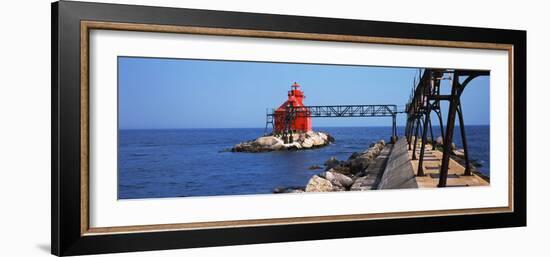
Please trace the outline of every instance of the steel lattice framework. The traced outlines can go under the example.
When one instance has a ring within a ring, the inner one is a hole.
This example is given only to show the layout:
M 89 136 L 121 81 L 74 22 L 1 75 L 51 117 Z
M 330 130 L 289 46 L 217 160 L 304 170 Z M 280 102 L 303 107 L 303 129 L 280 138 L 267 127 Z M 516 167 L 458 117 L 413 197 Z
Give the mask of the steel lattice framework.
M 381 117 L 393 117 L 397 112 L 397 105 L 330 105 L 328 106 L 305 106 L 305 110 L 299 111 L 295 111 L 297 116 L 304 115 L 314 117 Z
M 333 118 L 352 117 L 392 117 L 392 141 L 397 140 L 396 118 L 397 112 L 397 105 L 387 104 L 389 105 L 337 105 L 315 106 L 302 106 L 294 109 L 292 106 L 288 106 L 285 116 L 285 124 L 291 124 L 296 117 L 308 116 L 314 118 L 328 118 L 335 117 Z M 268 110 L 266 117 L 266 133 L 270 123 L 272 126 L 275 114 L 274 110 Z M 293 134 L 290 130 L 290 126 L 285 126 L 287 131 L 286 133 Z
M 429 128 L 432 140 L 434 139 L 431 119 L 432 112 L 436 114 L 438 119 L 443 139 L 443 156 L 440 168 L 439 187 L 445 187 L 447 179 L 449 163 L 452 149 L 453 136 L 455 124 L 455 119 L 458 113 L 465 163 L 465 175 L 471 175 L 470 165 L 466 135 L 460 98 L 463 91 L 468 84 L 475 78 L 479 76 L 488 76 L 490 71 L 466 70 L 442 69 L 425 69 L 419 77 L 418 82 L 415 82 L 414 89 L 406 106 L 407 120 L 405 131 L 410 151 L 412 146 L 412 159 L 417 160 L 416 151 L 419 135 L 422 139 L 420 149 L 417 176 L 424 176 L 423 166 L 424 152 L 427 139 L 428 128 Z M 441 101 L 449 101 L 446 126 L 444 126 L 441 111 Z M 441 87 L 445 85 L 449 87 L 450 94 L 442 94 Z M 441 82 L 448 79 L 449 83 L 443 83 Z M 433 141 L 431 146 L 435 147 Z

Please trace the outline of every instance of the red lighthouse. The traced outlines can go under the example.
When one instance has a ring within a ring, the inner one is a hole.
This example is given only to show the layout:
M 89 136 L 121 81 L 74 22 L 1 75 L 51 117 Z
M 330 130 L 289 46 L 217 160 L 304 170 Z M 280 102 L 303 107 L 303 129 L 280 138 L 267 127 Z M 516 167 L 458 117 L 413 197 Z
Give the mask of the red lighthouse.
M 280 107 L 275 110 L 274 115 L 275 117 L 274 122 L 274 133 L 291 132 L 307 132 L 312 130 L 311 116 L 306 108 L 304 107 L 303 100 L 305 97 L 304 93 L 300 89 L 300 85 L 295 82 L 292 86 L 290 91 L 288 91 L 288 98 Z

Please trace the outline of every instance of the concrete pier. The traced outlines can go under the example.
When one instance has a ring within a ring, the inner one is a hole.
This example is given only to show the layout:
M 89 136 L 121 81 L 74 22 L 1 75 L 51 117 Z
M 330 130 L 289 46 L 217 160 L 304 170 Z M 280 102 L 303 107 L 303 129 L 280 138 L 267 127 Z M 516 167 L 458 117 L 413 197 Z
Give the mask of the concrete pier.
M 438 186 L 439 180 L 439 174 L 443 153 L 437 150 L 432 150 L 432 145 L 426 143 L 423 164 L 423 168 L 425 176 L 416 176 L 416 181 L 420 188 L 433 188 Z M 448 187 L 469 186 L 488 186 L 489 182 L 485 180 L 475 172 L 468 176 L 463 175 L 465 168 L 457 162 L 451 158 L 449 162 L 448 174 L 446 186 Z M 412 160 L 412 150 L 407 151 L 415 176 L 418 174 L 418 160 Z M 420 143 L 418 144 L 416 156 L 420 156 Z
M 384 168 L 387 164 L 390 154 L 393 148 L 393 144 L 387 144 L 384 148 L 380 153 L 375 159 L 373 163 L 369 165 L 365 171 L 367 175 L 359 179 L 354 183 L 354 187 L 351 188 L 352 191 L 357 190 L 374 190 L 378 188 L 381 181 L 381 178 L 383 174 Z
M 408 150 L 408 145 L 405 137 L 401 137 L 394 145 L 388 159 L 379 183 L 377 189 L 392 189 L 415 188 L 435 188 L 438 186 L 440 169 L 443 153 L 437 150 L 432 150 L 431 144 L 426 144 L 425 148 L 423 164 L 424 172 L 425 176 L 417 176 L 418 172 L 418 160 L 412 160 L 412 150 Z M 490 183 L 474 172 L 471 176 L 464 176 L 464 167 L 454 160 L 450 159 L 447 182 L 447 187 L 470 186 L 488 186 Z M 419 155 L 421 145 L 418 141 L 416 157 L 420 156 Z
M 418 185 L 416 181 L 414 171 L 411 164 L 407 149 L 408 144 L 405 137 L 400 137 L 394 145 L 387 162 L 380 182 L 377 189 L 391 189 L 414 188 L 418 188 Z
M 341 191 L 361 191 L 395 189 L 424 188 L 436 188 L 439 184 L 439 175 L 443 153 L 436 150 L 432 150 L 432 146 L 428 144 L 425 146 L 423 166 L 425 175 L 419 176 L 417 170 L 419 160 L 412 160 L 412 151 L 408 149 L 408 143 L 406 137 L 401 137 L 393 144 L 387 144 L 382 140 L 376 143 L 371 144 L 367 150 L 362 152 L 356 152 L 349 157 L 347 161 L 340 161 L 333 157 L 325 162 L 326 170 L 312 176 L 305 186 L 278 187 L 274 189 L 274 193 L 332 192 Z M 464 175 L 464 167 L 456 161 L 451 159 L 449 167 L 446 187 L 471 186 L 486 186 L 490 183 L 475 172 L 470 175 Z

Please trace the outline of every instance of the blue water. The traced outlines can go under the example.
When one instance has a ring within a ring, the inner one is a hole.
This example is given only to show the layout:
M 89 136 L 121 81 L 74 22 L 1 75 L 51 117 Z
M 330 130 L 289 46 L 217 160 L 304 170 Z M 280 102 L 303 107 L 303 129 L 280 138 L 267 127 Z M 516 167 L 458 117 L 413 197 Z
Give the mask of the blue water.
M 299 151 L 256 153 L 236 153 L 223 151 L 242 141 L 253 139 L 263 134 L 263 129 L 190 129 L 168 130 L 119 130 L 118 181 L 118 199 L 128 199 L 197 196 L 252 194 L 271 193 L 274 188 L 280 186 L 304 186 L 311 176 L 323 170 L 308 170 L 311 165 L 321 165 L 332 156 L 342 160 L 347 159 L 353 152 L 365 150 L 373 142 L 382 139 L 388 141 L 392 127 L 335 127 L 331 128 L 315 128 L 319 131 L 326 131 L 335 137 L 335 143 L 323 148 Z M 479 170 L 487 175 L 489 171 L 489 126 L 467 126 L 469 150 L 471 158 L 479 161 L 483 166 Z M 456 129 L 454 141 L 461 147 L 460 132 Z M 434 133 L 438 134 L 438 128 L 434 126 Z M 403 128 L 397 128 L 402 134 Z

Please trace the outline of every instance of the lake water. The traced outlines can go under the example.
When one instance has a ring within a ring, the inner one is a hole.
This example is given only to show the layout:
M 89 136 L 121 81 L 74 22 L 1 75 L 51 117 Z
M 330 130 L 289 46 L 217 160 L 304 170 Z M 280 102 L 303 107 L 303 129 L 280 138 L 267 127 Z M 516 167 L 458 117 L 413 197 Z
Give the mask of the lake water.
M 299 151 L 256 153 L 236 153 L 223 151 L 242 141 L 253 139 L 263 134 L 263 128 L 227 129 L 189 129 L 167 130 L 119 130 L 118 179 L 118 199 L 128 199 L 197 196 L 253 194 L 271 193 L 276 186 L 304 186 L 311 176 L 323 170 L 308 170 L 311 165 L 321 165 L 332 156 L 345 161 L 353 152 L 365 150 L 373 142 L 383 139 L 387 142 L 391 134 L 391 127 L 332 127 L 330 128 L 318 128 L 314 130 L 328 132 L 337 139 L 335 143 L 323 148 Z M 466 126 L 471 159 L 483 165 L 478 170 L 489 176 L 489 126 Z M 455 129 L 455 143 L 461 149 L 460 131 Z M 397 129 L 401 135 L 405 129 L 401 127 Z M 434 127 L 434 133 L 438 134 L 439 128 Z

